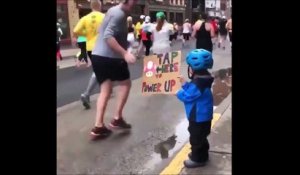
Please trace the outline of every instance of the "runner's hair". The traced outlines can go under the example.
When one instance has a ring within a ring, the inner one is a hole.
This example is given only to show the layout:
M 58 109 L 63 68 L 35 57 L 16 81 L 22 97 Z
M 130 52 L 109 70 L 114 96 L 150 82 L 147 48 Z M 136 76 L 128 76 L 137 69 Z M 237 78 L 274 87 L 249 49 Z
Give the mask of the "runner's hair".
M 100 6 L 101 9 L 101 1 L 99 0 L 90 0 L 90 5 L 92 9 L 98 8 Z

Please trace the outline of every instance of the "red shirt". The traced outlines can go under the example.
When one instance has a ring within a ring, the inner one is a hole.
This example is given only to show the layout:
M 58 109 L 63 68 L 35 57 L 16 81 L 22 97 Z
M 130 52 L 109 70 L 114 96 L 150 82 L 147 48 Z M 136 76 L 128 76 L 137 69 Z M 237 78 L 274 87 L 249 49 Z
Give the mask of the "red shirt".
M 210 22 L 213 27 L 214 31 L 218 30 L 217 29 L 217 25 L 216 20 L 215 22 L 214 20 Z
M 142 32 L 142 28 L 140 32 L 141 33 L 141 37 L 142 41 L 147 41 L 148 40 L 147 33 L 143 31 Z

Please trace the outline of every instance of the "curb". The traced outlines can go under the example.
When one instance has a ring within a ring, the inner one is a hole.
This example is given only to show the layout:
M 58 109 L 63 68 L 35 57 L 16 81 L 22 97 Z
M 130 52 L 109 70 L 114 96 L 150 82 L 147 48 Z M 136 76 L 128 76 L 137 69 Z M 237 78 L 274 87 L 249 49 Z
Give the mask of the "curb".
M 68 110 L 77 106 L 79 106 L 83 108 L 82 104 L 80 103 L 82 103 L 80 99 L 80 93 L 78 96 L 78 101 L 73 102 L 65 105 L 61 107 L 57 108 L 57 115 L 58 115 L 66 110 Z M 94 101 L 97 100 L 97 99 L 99 95 L 99 93 L 95 94 L 90 96 L 90 101 Z
M 221 115 L 222 116 L 223 114 L 230 105 L 232 101 L 232 92 L 230 92 L 228 96 L 223 100 L 215 110 L 214 113 L 217 113 Z

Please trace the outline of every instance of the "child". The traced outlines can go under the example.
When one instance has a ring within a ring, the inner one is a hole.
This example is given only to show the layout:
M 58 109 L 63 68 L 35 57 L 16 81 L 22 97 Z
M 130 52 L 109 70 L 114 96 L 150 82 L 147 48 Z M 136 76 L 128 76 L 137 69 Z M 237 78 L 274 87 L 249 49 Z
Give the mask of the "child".
M 210 133 L 211 127 L 211 122 L 213 115 L 213 98 L 211 88 L 214 79 L 207 70 L 208 69 L 212 68 L 213 64 L 212 54 L 208 51 L 203 49 L 197 49 L 190 52 L 187 57 L 186 61 L 188 65 L 188 75 L 192 82 L 185 82 L 184 78 L 180 76 L 180 81 L 182 84 L 182 89 L 177 92 L 177 98 L 184 103 L 187 117 L 189 121 L 189 125 L 188 130 L 190 134 L 191 153 L 189 155 L 189 159 L 184 161 L 185 167 L 190 168 L 200 167 L 205 165 L 209 157 L 208 152 L 209 148 L 209 144 L 207 138 Z

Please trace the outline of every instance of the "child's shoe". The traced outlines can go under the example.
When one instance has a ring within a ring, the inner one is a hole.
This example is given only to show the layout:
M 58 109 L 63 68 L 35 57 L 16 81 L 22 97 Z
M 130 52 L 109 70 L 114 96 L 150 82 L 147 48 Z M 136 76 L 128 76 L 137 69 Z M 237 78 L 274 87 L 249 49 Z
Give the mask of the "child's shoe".
M 194 168 L 201 167 L 205 166 L 207 161 L 203 162 L 197 162 L 193 161 L 190 159 L 184 161 L 184 166 L 187 168 Z

